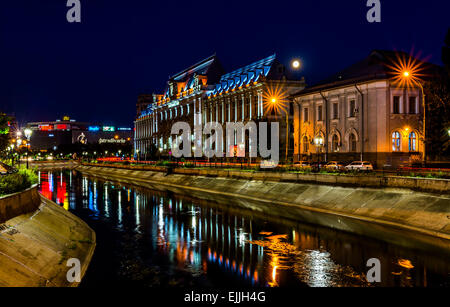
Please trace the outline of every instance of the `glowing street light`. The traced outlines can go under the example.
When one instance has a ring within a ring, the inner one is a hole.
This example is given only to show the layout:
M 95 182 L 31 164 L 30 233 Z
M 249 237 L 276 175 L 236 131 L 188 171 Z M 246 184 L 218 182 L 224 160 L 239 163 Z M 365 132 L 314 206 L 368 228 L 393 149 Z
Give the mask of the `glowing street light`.
M 27 165 L 26 163 L 27 170 L 29 167 L 29 146 L 30 138 L 32 134 L 32 130 L 28 128 L 24 130 L 24 133 L 27 140 L 26 148 L 27 148 L 26 157 L 27 161 L 26 159 Z
M 422 93 L 423 111 L 423 145 L 424 143 L 423 150 L 423 163 L 425 166 L 426 162 L 426 97 L 425 95 L 423 86 L 419 77 L 414 74 L 412 70 L 407 69 L 403 71 L 402 76 L 403 82 L 406 84 L 411 84 L 418 85 L 420 88 Z
M 276 97 L 273 97 L 270 99 L 271 105 L 270 107 L 274 110 L 284 110 L 286 115 L 286 163 L 288 159 L 289 143 L 289 114 L 287 110 L 286 111 L 285 106 L 281 98 L 280 102 Z
M 32 130 L 27 128 L 27 129 L 24 130 L 25 135 L 28 140 L 29 140 L 32 134 Z

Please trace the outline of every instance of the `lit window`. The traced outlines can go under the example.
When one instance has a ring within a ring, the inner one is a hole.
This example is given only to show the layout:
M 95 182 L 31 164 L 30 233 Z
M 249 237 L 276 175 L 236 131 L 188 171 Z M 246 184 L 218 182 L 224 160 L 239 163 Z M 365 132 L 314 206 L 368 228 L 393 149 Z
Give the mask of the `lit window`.
M 409 136 L 409 151 L 412 152 L 417 152 L 417 136 L 415 132 L 411 132 Z
M 392 146 L 394 152 L 400 152 L 401 150 L 401 137 L 400 133 L 396 131 L 392 135 L 392 140 L 393 148 Z

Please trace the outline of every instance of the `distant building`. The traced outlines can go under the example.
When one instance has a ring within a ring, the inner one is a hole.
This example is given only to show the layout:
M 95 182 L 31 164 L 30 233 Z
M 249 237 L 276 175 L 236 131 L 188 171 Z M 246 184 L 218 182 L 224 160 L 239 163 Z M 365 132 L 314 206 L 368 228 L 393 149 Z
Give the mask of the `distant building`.
M 87 145 L 88 144 L 132 144 L 133 140 L 133 129 L 129 127 L 124 127 L 106 126 L 84 122 L 79 122 L 68 117 L 64 117 L 62 120 L 58 120 L 51 122 L 34 122 L 28 123 L 26 127 L 33 131 L 30 141 L 30 148 L 33 150 L 43 150 L 41 151 L 56 149 L 63 145 L 77 144 L 78 143 Z
M 216 56 L 210 57 L 188 68 L 173 76 L 168 80 L 166 90 L 161 95 L 153 95 L 153 102 L 143 111 L 139 108 L 142 104 L 138 102 L 138 114 L 135 124 L 135 149 L 138 156 L 145 157 L 150 145 L 154 145 L 164 154 L 169 154 L 174 137 L 170 134 L 173 123 L 180 121 L 189 122 L 192 134 L 194 125 L 204 125 L 209 122 L 217 122 L 223 125 L 223 132 L 227 122 L 239 122 L 260 121 L 264 119 L 278 120 L 282 123 L 280 151 L 284 153 L 286 129 L 286 113 L 292 126 L 293 107 L 287 96 L 304 88 L 304 80 L 294 80 L 274 55 L 228 73 L 224 72 Z M 284 105 L 279 112 L 268 112 L 266 105 L 270 95 L 275 95 Z M 237 147 L 244 146 L 248 157 L 249 144 L 236 144 L 236 137 L 232 148 L 224 148 L 225 151 L 233 150 Z M 201 144 L 196 144 L 192 147 L 205 146 L 205 135 Z M 224 145 L 226 141 L 224 132 Z M 290 149 L 293 151 L 293 143 Z M 287 101 L 282 101 L 284 97 Z M 281 158 L 285 154 L 280 154 Z
M 365 59 L 355 64 L 317 85 L 305 89 L 294 95 L 295 106 L 294 127 L 295 148 L 294 159 L 314 161 L 346 161 L 361 160 L 370 161 L 380 167 L 387 165 L 396 166 L 422 162 L 423 156 L 423 97 L 419 86 L 405 87 L 393 82 L 391 65 L 400 58 L 410 59 L 408 54 L 389 51 L 374 51 Z

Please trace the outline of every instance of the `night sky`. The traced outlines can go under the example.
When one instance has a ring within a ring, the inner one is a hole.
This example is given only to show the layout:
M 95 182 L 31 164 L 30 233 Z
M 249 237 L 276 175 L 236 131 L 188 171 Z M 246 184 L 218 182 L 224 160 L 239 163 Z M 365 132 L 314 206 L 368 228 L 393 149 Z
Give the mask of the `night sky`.
M 10 0 L 0 2 L 0 109 L 16 116 L 20 124 L 30 121 L 56 120 L 66 114 L 80 121 L 97 121 L 110 124 L 131 126 L 135 115 L 135 105 L 138 94 L 162 91 L 169 76 L 215 53 L 227 71 L 246 65 L 276 52 L 280 60 L 287 65 L 294 56 L 301 58 L 304 66 L 301 72 L 308 84 L 312 84 L 367 56 L 374 49 L 390 49 L 421 52 L 421 57 L 441 65 L 441 47 L 450 22 L 450 0 L 382 0 L 382 24 L 369 24 L 366 19 L 366 0 L 327 1 L 323 0 L 225 1 L 144 1 L 82 0 L 82 23 L 68 23 L 66 19 L 66 0 Z

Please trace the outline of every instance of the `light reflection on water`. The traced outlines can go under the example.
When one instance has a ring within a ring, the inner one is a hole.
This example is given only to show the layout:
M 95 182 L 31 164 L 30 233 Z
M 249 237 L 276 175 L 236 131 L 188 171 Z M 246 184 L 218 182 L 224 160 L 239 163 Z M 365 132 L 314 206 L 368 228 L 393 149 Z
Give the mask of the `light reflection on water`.
M 40 190 L 42 194 L 81 217 L 97 232 L 97 250 L 82 285 L 91 286 L 110 284 L 153 286 L 262 286 L 267 287 L 290 286 L 334 287 L 343 286 L 371 286 L 366 281 L 364 273 L 368 270 L 365 265 L 369 258 L 378 257 L 382 263 L 382 286 L 436 286 L 449 285 L 449 263 L 444 259 L 403 249 L 373 240 L 331 230 L 305 225 L 291 225 L 273 222 L 254 216 L 249 212 L 229 211 L 219 206 L 185 198 L 89 178 L 73 171 L 40 173 Z

